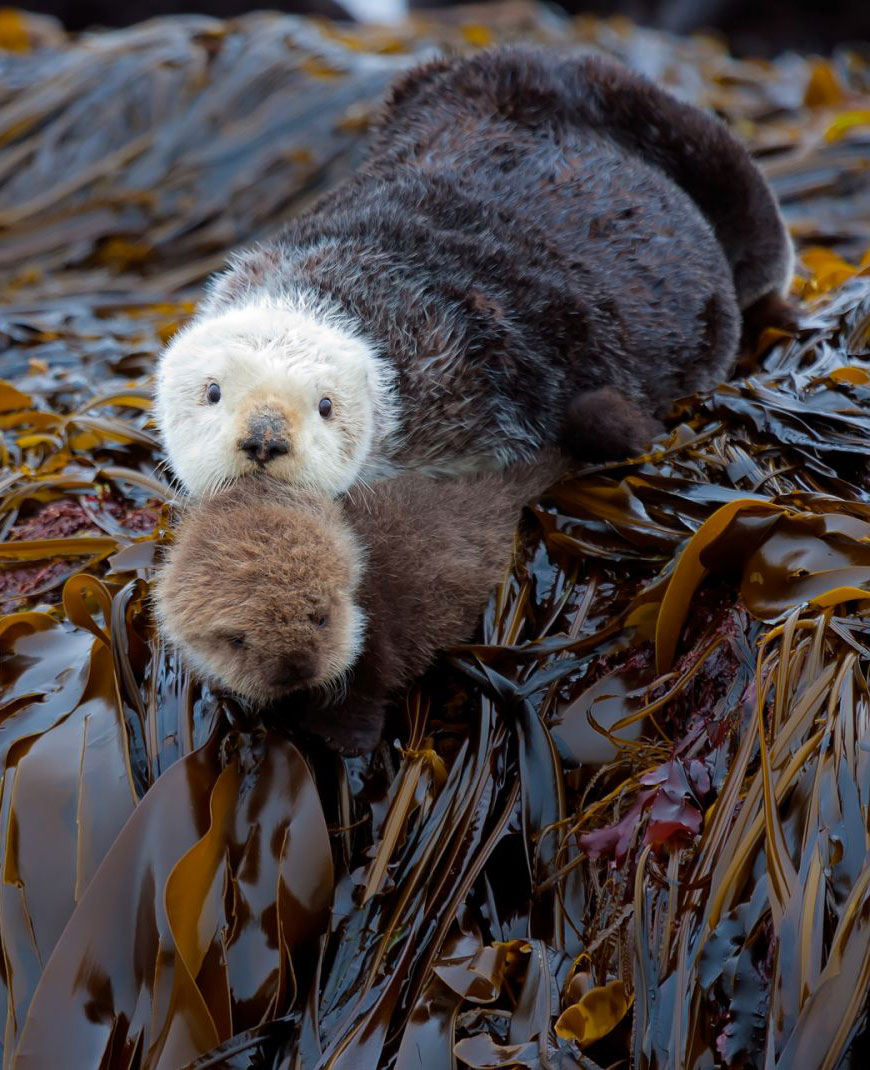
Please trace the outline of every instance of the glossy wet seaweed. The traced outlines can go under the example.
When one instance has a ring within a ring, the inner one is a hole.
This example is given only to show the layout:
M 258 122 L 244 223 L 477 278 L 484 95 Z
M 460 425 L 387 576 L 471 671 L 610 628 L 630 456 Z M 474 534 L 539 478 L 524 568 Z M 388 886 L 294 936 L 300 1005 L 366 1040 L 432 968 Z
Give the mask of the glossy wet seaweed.
M 0 323 L 2 733 L 0 933 L 5 1010 L 4 1067 L 473 1067 L 828 1067 L 864 1065 L 870 957 L 870 594 L 870 258 L 870 68 L 850 52 L 832 61 L 733 62 L 714 41 L 676 42 L 617 23 L 563 22 L 520 5 L 352 33 L 284 17 L 167 20 L 74 42 L 46 24 L 0 19 L 0 76 L 0 269 L 5 287 Z M 396 713 L 387 741 L 371 760 L 342 760 L 272 724 L 255 726 L 193 683 L 153 633 L 147 591 L 159 546 L 171 536 L 172 498 L 148 416 L 150 375 L 158 348 L 191 312 L 199 284 L 233 244 L 257 239 L 354 164 L 369 110 L 396 68 L 435 43 L 460 48 L 519 38 L 599 45 L 720 111 L 762 158 L 800 246 L 801 330 L 795 338 L 768 334 L 736 380 L 681 404 L 651 452 L 624 465 L 586 469 L 554 489 L 525 525 L 523 561 L 494 595 L 475 645 L 451 652 Z

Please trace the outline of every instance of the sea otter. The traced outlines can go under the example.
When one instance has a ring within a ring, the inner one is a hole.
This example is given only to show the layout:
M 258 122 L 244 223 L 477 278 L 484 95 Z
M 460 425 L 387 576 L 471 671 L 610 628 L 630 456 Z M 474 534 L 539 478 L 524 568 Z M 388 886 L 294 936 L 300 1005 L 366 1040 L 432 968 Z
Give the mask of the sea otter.
M 491 591 L 511 562 L 516 524 L 523 504 L 546 490 L 567 465 L 554 455 L 528 465 L 440 481 L 409 472 L 351 492 L 339 500 L 297 491 L 270 479 L 242 480 L 223 492 L 188 506 L 153 590 L 159 628 L 199 675 L 260 706 L 284 702 L 279 711 L 344 751 L 370 750 L 380 737 L 387 700 L 429 666 L 437 651 L 469 639 Z
M 774 196 L 749 155 L 718 119 L 677 100 L 650 82 L 603 58 L 515 47 L 436 61 L 409 72 L 394 86 L 373 133 L 368 158 L 359 171 L 285 228 L 276 239 L 234 258 L 228 270 L 217 278 L 193 323 L 176 337 L 160 359 L 155 413 L 175 475 L 197 496 L 251 473 L 267 473 L 285 482 L 334 494 L 405 468 L 444 475 L 504 466 L 556 441 L 586 459 L 616 457 L 641 447 L 673 400 L 726 378 L 735 362 L 742 319 L 780 313 L 794 260 Z

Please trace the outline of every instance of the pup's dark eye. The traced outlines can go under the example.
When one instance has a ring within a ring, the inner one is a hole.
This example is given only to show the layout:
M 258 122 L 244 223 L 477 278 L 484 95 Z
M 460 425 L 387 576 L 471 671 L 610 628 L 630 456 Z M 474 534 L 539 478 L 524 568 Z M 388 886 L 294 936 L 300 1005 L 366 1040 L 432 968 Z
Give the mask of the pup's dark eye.
M 315 613 L 309 614 L 309 620 L 317 625 L 317 627 L 322 628 L 326 627 L 328 620 L 327 615 L 322 615 Z
M 330 417 L 332 410 L 332 403 L 330 398 L 324 396 L 319 403 L 319 413 L 324 419 Z
M 236 635 L 234 636 L 228 636 L 228 642 L 234 647 L 239 648 L 243 648 L 245 645 L 245 641 L 244 636 Z
M 211 404 L 215 404 L 219 402 L 221 398 L 221 387 L 216 383 L 210 383 L 207 388 L 206 395 L 207 401 Z

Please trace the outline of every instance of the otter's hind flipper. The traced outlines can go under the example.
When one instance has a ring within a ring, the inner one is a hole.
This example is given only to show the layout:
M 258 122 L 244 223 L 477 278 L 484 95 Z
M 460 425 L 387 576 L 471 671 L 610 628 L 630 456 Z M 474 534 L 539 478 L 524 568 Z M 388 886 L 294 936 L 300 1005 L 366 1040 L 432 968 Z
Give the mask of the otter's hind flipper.
M 793 272 L 794 252 L 773 193 L 749 153 L 720 120 L 696 108 L 683 103 L 648 80 L 612 62 L 596 57 L 587 57 L 579 62 L 565 63 L 562 69 L 566 84 L 572 87 L 579 119 L 659 167 L 691 196 L 710 224 L 732 268 L 739 307 L 742 312 L 769 294 L 785 294 Z
M 777 294 L 767 294 L 744 311 L 740 348 L 742 353 L 754 350 L 765 328 L 775 328 L 791 333 L 798 331 L 799 321 L 796 308 L 783 297 Z
M 756 369 L 760 354 L 759 347 L 764 331 L 770 327 L 794 335 L 799 329 L 799 318 L 796 308 L 789 302 L 778 294 L 768 294 L 744 311 L 736 371 L 740 375 L 749 375 Z
M 584 461 L 603 461 L 620 460 L 643 452 L 661 429 L 661 425 L 651 416 L 641 411 L 637 404 L 616 388 L 607 386 L 596 390 L 580 392 L 571 401 L 561 430 L 560 443 L 563 449 Z

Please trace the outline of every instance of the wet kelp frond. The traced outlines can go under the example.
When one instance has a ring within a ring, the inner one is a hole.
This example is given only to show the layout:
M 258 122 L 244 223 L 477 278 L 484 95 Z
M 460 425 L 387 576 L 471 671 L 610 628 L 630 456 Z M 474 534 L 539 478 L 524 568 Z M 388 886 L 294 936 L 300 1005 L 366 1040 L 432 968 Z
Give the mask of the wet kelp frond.
M 4 15 L 0 72 L 0 220 L 2 224 L 0 552 L 2 755 L 0 927 L 5 1067 L 455 1067 L 843 1067 L 866 1062 L 870 897 L 870 500 L 867 459 L 870 442 L 870 70 L 853 52 L 823 61 L 733 62 L 715 41 L 674 42 L 618 22 L 574 21 L 514 5 L 411 21 L 396 31 L 347 31 L 276 15 L 227 23 L 187 17 L 71 40 L 49 25 Z M 437 43 L 461 49 L 518 38 L 598 45 L 719 111 L 760 155 L 799 243 L 800 332 L 768 332 L 733 381 L 676 407 L 667 432 L 633 462 L 584 470 L 555 488 L 524 523 L 521 562 L 493 596 L 476 643 L 452 652 L 410 695 L 373 759 L 341 760 L 273 725 L 259 727 L 194 683 L 153 631 L 147 591 L 160 547 L 170 537 L 174 496 L 149 419 L 150 378 L 158 349 L 193 310 L 197 286 L 232 245 L 258 239 L 354 164 L 371 106 L 395 70 Z

